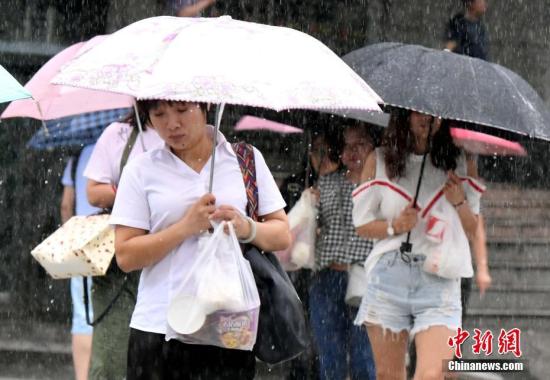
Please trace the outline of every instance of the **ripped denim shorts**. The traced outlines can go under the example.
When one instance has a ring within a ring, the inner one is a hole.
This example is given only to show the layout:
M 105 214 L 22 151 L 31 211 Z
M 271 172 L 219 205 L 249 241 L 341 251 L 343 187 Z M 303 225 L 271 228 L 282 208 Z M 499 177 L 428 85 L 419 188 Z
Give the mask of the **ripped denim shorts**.
M 406 330 L 411 336 L 432 326 L 445 326 L 452 330 L 456 330 L 461 324 L 460 278 L 456 279 L 447 279 L 425 272 L 422 268 L 425 259 L 424 255 L 412 254 L 410 264 L 402 260 L 398 251 L 392 251 L 382 256 L 369 274 L 367 281 L 367 288 L 360 307 L 355 323 L 359 325 L 366 324 L 378 325 L 395 333 Z

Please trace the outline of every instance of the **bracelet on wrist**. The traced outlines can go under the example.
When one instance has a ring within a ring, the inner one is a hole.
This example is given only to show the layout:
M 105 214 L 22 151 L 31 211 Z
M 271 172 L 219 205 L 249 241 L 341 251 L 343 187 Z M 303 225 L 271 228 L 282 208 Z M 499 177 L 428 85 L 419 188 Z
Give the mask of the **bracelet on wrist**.
M 252 242 L 256 237 L 256 233 L 257 231 L 256 226 L 256 222 L 251 218 L 247 216 L 245 216 L 245 218 L 249 224 L 250 226 L 250 232 L 249 236 L 245 239 L 239 239 L 239 242 L 245 244 Z
M 463 199 L 463 200 L 455 204 L 453 204 L 453 206 L 456 210 L 457 209 L 462 206 L 462 205 L 466 203 L 466 199 Z

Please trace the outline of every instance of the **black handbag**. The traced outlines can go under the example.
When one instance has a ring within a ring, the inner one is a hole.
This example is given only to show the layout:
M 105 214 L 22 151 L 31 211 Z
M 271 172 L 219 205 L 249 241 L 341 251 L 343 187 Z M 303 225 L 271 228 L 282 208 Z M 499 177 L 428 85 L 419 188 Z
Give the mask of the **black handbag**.
M 276 257 L 273 253 L 260 251 L 257 247 L 249 244 L 244 246 L 244 257 L 249 261 L 259 293 L 261 303 L 256 344 L 253 349 L 257 358 L 269 364 L 276 364 L 296 357 L 302 353 L 309 344 L 309 335 L 307 330 L 303 305 L 292 283 Z M 242 143 L 232 144 L 242 172 L 248 199 L 247 212 L 252 219 L 257 220 L 258 195 L 255 172 L 254 151 L 250 145 Z

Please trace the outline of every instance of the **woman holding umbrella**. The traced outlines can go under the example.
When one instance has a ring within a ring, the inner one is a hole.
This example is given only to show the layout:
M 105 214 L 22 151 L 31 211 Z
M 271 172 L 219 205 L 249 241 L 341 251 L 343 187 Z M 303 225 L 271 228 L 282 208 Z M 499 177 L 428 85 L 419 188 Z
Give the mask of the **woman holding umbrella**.
M 165 143 L 163 147 L 149 151 L 130 163 L 123 173 L 114 206 L 111 222 L 116 225 L 115 237 L 116 258 L 121 269 L 127 272 L 142 270 L 137 301 L 130 325 L 131 329 L 128 351 L 128 379 L 176 378 L 209 379 L 227 378 L 250 379 L 254 377 L 255 359 L 253 352 L 182 343 L 177 340 L 166 341 L 167 325 L 167 313 L 171 290 L 179 288 L 185 274 L 197 259 L 199 234 L 209 229 L 211 220 L 227 220 L 233 223 L 237 237 L 244 242 L 251 242 L 262 250 L 281 250 L 286 248 L 290 241 L 287 219 L 283 209 L 285 204 L 273 178 L 260 152 L 254 150 L 256 167 L 260 222 L 255 222 L 246 216 L 247 196 L 237 156 L 220 132 L 214 140 L 214 128 L 206 124 L 206 108 L 204 104 L 172 101 L 148 100 L 138 102 L 138 109 L 144 120 L 156 130 Z M 215 170 L 212 194 L 208 192 L 210 170 Z M 214 168 L 210 169 L 211 153 L 216 139 Z
M 460 278 L 473 275 L 468 239 L 475 236 L 480 200 L 484 188 L 473 177 L 476 165 L 468 164 L 460 149 L 454 145 L 447 122 L 428 115 L 402 110 L 393 110 L 390 124 L 384 135 L 381 148 L 370 154 L 364 167 L 362 180 L 366 181 L 354 191 L 354 222 L 358 235 L 378 240 L 365 264 L 368 283 L 355 323 L 366 325 L 374 354 L 378 379 L 405 379 L 405 358 L 409 338 L 415 337 L 417 351 L 417 367 L 415 379 L 442 378 L 442 359 L 453 359 L 453 351 L 448 344 L 449 337 L 454 335 L 461 324 Z M 443 270 L 443 262 L 438 260 L 438 248 L 453 246 L 452 254 L 458 258 L 454 265 Z M 414 197 L 423 158 L 426 153 L 423 178 L 415 205 Z M 413 248 L 408 252 L 402 245 L 409 231 Z

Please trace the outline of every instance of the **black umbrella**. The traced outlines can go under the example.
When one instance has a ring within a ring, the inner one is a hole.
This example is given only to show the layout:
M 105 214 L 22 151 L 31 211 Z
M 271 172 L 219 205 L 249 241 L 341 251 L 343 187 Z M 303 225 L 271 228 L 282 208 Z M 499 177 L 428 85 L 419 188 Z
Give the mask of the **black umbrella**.
M 351 66 L 384 100 L 388 106 L 412 110 L 446 119 L 464 121 L 490 130 L 494 128 L 550 141 L 550 114 L 542 100 L 533 88 L 517 74 L 499 65 L 478 59 L 452 53 L 448 51 L 436 50 L 416 45 L 409 45 L 398 43 L 378 43 L 356 50 L 344 56 L 343 60 Z M 406 252 L 411 252 L 410 231 L 401 248 L 401 253 L 407 257 Z M 414 200 L 415 204 L 422 181 L 422 176 L 427 153 L 424 155 Z
M 447 119 L 464 121 L 486 127 L 483 132 L 490 132 L 493 127 L 531 137 L 550 140 L 550 114 L 543 101 L 533 88 L 517 74 L 497 64 L 445 51 L 432 49 L 416 45 L 409 45 L 398 43 L 378 43 L 356 50 L 344 56 L 343 60 L 347 63 L 383 98 L 387 105 L 413 110 Z

